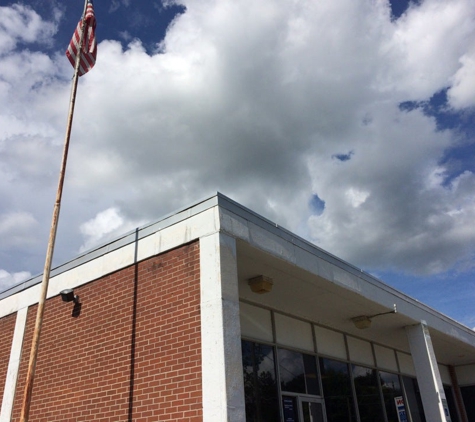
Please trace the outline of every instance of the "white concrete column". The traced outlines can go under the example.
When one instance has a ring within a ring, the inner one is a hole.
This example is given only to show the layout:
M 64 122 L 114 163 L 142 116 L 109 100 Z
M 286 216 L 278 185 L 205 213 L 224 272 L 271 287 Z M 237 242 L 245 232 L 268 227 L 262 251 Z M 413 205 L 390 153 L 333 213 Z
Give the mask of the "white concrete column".
M 26 307 L 17 311 L 15 326 L 6 378 L 0 414 L 0 422 L 10 422 L 12 414 L 16 387 L 22 350 L 23 340 L 25 331 L 28 307 Z
M 245 422 L 245 406 L 242 363 L 237 270 L 236 245 L 235 239 L 222 233 L 216 233 L 200 239 L 201 318 L 203 417 L 203 422 Z
M 433 347 L 429 331 L 426 322 L 421 320 L 421 323 L 416 325 L 406 327 L 406 333 L 408 338 L 422 400 L 425 416 L 428 421 L 435 422 L 451 422 L 449 411 Z

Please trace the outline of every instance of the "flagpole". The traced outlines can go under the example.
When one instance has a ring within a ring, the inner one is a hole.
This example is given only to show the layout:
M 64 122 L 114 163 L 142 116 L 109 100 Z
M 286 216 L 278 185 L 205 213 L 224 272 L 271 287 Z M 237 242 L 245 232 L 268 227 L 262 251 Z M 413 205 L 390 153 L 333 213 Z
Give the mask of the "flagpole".
M 54 206 L 51 226 L 44 267 L 43 275 L 35 325 L 31 347 L 29 363 L 26 378 L 20 420 L 20 422 L 28 422 L 31 402 L 32 393 L 36 363 L 46 299 L 50 275 L 60 209 L 70 140 L 78 81 L 81 52 L 84 36 L 85 21 L 87 4 L 88 0 L 85 0 L 84 11 L 83 10 L 79 47 L 78 53 L 76 56 L 71 92 L 69 110 L 63 152 L 56 198 Z

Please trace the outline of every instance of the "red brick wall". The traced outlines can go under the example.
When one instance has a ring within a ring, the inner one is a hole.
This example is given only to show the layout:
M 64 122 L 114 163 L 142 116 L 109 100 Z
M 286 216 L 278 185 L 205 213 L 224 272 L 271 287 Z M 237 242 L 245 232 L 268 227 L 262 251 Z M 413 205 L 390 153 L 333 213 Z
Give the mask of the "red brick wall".
M 13 337 L 16 320 L 16 313 L 0 318 L 0 397 L 3 397 L 3 391 L 4 393 L 6 375 L 7 373 Z M 1 405 L 1 398 L 0 403 Z
M 200 320 L 199 243 L 195 242 L 139 263 L 76 289 L 82 303 L 80 315 L 72 318 L 73 303 L 63 303 L 58 296 L 47 301 L 29 421 L 109 421 L 202 421 Z M 18 420 L 33 326 L 36 313 L 35 307 L 29 311 L 13 420 Z

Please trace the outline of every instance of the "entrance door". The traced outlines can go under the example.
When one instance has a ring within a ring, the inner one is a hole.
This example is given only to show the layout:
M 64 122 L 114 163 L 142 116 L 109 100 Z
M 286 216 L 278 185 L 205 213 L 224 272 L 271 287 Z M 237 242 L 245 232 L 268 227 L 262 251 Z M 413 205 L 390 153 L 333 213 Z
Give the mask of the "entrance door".
M 324 412 L 323 399 L 312 397 L 283 395 L 282 399 L 284 422 L 326 422 L 326 420 Z
M 300 398 L 301 407 L 303 422 L 325 422 L 323 406 L 322 400 L 320 399 Z

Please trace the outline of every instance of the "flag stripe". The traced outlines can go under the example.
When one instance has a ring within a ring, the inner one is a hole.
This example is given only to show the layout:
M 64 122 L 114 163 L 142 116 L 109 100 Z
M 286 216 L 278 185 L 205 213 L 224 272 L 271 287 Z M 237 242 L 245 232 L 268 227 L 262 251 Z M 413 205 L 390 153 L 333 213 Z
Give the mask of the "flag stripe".
M 73 67 L 75 66 L 76 58 L 79 53 L 80 55 L 80 63 L 78 71 L 78 75 L 81 76 L 88 72 L 95 65 L 97 53 L 97 47 L 95 33 L 96 23 L 92 1 L 89 0 L 86 9 L 84 29 L 85 33 L 84 34 L 82 48 L 80 46 L 80 38 L 82 22 L 82 18 L 79 22 L 66 51 L 66 55 Z

